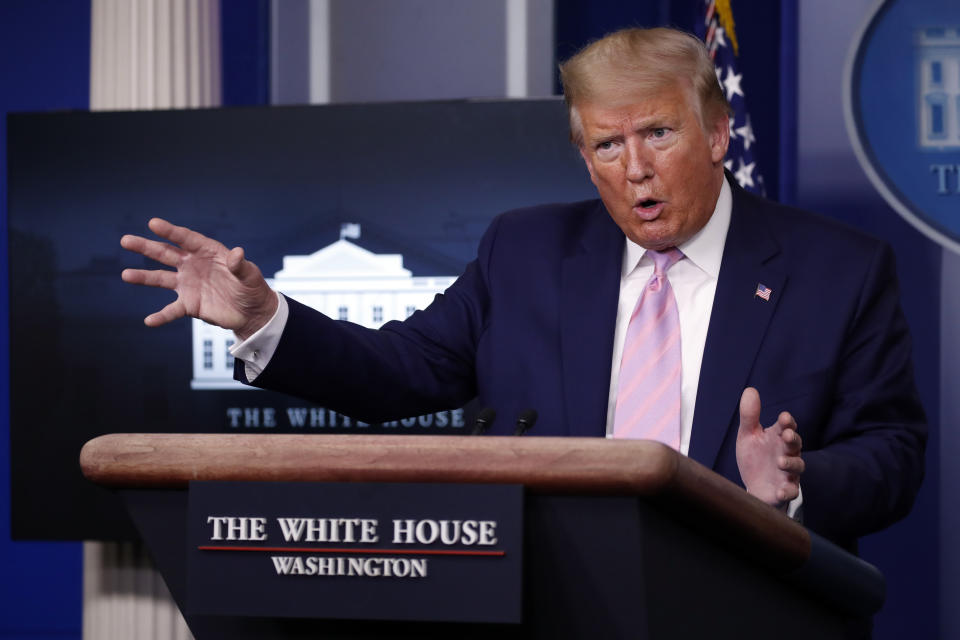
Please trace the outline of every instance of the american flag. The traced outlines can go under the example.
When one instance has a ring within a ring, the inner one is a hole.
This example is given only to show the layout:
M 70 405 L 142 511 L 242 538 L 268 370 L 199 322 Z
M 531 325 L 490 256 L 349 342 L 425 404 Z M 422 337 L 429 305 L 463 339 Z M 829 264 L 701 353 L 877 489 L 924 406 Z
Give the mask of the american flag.
M 753 155 L 753 150 L 756 141 L 747 109 L 743 85 L 743 74 L 738 72 L 737 60 L 739 49 L 730 0 L 698 0 L 705 9 L 703 22 L 697 21 L 696 34 L 704 40 L 714 61 L 717 77 L 735 114 L 729 120 L 730 142 L 724 166 L 733 174 L 741 187 L 757 194 L 765 195 L 764 183 Z
M 757 285 L 755 293 L 755 297 L 759 297 L 768 302 L 772 293 L 772 289 L 761 283 Z

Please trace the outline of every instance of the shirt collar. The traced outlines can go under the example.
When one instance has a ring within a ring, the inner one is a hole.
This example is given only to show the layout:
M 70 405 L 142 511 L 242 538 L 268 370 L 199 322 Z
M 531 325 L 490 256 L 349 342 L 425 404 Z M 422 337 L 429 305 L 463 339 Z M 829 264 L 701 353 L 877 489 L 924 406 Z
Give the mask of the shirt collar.
M 732 210 L 732 191 L 725 178 L 713 213 L 703 228 L 678 247 L 687 259 L 711 277 L 718 278 L 726 238 L 730 223 Z M 622 277 L 626 277 L 638 267 L 647 251 L 627 237 L 622 266 Z

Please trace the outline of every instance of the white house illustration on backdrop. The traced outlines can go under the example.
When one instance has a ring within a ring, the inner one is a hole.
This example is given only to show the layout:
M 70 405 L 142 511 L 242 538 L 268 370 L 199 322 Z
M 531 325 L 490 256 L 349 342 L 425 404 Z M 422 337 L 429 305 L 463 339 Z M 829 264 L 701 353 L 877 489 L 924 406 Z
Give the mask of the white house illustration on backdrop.
M 917 49 L 919 66 L 918 107 L 920 126 L 920 146 L 927 148 L 960 148 L 960 27 L 938 27 L 919 30 L 916 34 L 915 42 Z
M 335 319 L 346 320 L 371 328 L 378 328 L 387 321 L 404 319 L 430 303 L 436 294 L 445 290 L 457 278 L 450 276 L 415 277 L 403 266 L 403 256 L 399 254 L 375 254 L 351 242 L 347 238 L 360 238 L 359 224 L 346 224 L 341 227 L 341 239 L 309 255 L 283 257 L 283 268 L 267 281 L 272 288 Z M 193 376 L 190 388 L 199 390 L 252 389 L 232 379 L 234 362 L 229 350 L 235 341 L 234 333 L 194 319 L 192 325 Z

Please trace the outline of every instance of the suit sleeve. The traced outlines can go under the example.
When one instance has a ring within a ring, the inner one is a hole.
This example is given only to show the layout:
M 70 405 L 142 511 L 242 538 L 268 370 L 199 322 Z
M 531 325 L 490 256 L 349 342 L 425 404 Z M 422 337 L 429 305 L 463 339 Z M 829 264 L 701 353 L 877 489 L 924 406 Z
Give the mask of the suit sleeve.
M 825 536 L 841 541 L 850 540 L 881 529 L 904 517 L 911 507 L 924 477 L 924 455 L 927 436 L 926 420 L 915 386 L 912 367 L 912 346 L 906 322 L 901 310 L 892 252 L 885 244 L 875 251 L 840 351 L 836 369 L 832 410 L 818 438 L 820 448 L 802 454 L 807 468 L 802 478 L 805 524 Z
M 477 344 L 484 330 L 489 302 L 486 268 L 498 225 L 496 220 L 482 238 L 478 256 L 443 294 L 438 294 L 430 305 L 404 321 L 391 321 L 376 331 L 347 321 L 334 320 L 289 298 L 289 317 L 273 358 L 252 385 L 301 397 L 364 421 L 377 422 L 462 406 L 476 394 L 475 364 Z M 234 372 L 238 379 L 245 380 L 241 372 Z

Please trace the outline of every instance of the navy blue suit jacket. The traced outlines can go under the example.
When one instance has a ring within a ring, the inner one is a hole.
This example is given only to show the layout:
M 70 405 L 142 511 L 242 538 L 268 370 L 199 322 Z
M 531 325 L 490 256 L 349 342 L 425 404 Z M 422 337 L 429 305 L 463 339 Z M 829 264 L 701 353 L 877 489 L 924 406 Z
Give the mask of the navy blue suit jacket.
M 805 524 L 849 548 L 859 536 L 886 526 L 907 513 L 922 480 L 926 426 L 913 381 L 910 338 L 900 307 L 892 254 L 887 245 L 826 219 L 762 200 L 734 187 L 733 209 L 702 364 L 689 456 L 740 484 L 735 455 L 739 397 L 746 386 L 758 388 L 763 405 L 762 424 L 772 424 L 781 410 L 791 411 L 800 427 L 807 469 L 802 478 Z M 604 436 L 624 237 L 599 200 L 513 211 L 497 217 L 481 240 L 478 256 L 459 279 L 426 310 L 376 331 L 332 320 L 291 300 L 289 321 L 273 358 L 255 384 L 305 397 L 346 414 L 372 422 L 461 406 L 475 396 L 502 416 L 492 432 L 508 434 L 517 415 L 527 407 L 539 411 L 536 435 Z M 768 302 L 754 295 L 759 283 L 773 290 Z

